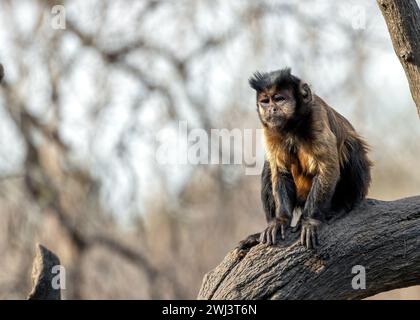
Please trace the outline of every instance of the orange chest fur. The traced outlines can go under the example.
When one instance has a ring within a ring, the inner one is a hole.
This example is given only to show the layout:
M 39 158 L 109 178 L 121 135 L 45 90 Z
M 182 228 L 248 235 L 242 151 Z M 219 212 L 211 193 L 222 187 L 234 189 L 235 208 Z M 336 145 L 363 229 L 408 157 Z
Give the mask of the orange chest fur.
M 313 178 L 317 172 L 318 168 L 317 162 L 309 148 L 305 148 L 305 146 L 297 146 L 289 147 L 284 143 L 280 143 L 277 141 L 266 141 L 266 150 L 267 158 L 271 165 L 275 164 L 276 169 L 279 171 L 287 171 L 291 173 L 296 187 L 296 193 L 298 200 L 302 201 L 306 200 L 312 185 Z
M 316 166 L 312 157 L 308 154 L 304 152 L 298 152 L 296 156 L 292 155 L 290 156 L 289 169 L 293 177 L 296 189 L 296 194 L 298 199 L 302 201 L 306 200 L 312 186 L 313 176 L 314 178 L 315 173 L 314 171 Z

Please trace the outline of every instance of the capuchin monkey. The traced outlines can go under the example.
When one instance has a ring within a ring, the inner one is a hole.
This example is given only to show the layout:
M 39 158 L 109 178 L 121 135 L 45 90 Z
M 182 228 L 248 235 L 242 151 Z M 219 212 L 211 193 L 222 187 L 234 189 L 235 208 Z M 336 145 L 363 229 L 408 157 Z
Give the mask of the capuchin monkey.
M 268 225 L 265 231 L 251 236 L 239 244 L 239 248 L 246 248 L 259 242 L 274 245 L 285 239 L 287 229 L 295 232 L 301 229 L 300 243 L 304 246 L 311 249 L 318 245 L 318 237 L 317 230 L 322 223 L 336 214 L 349 211 L 363 199 L 367 194 L 371 178 L 370 169 L 372 165 L 367 156 L 368 146 L 346 119 L 312 92 L 308 84 L 291 74 L 291 69 L 286 69 L 265 73 L 256 72 L 249 81 L 251 87 L 256 90 L 256 102 L 258 115 L 263 127 L 266 159 L 263 167 L 261 197 Z

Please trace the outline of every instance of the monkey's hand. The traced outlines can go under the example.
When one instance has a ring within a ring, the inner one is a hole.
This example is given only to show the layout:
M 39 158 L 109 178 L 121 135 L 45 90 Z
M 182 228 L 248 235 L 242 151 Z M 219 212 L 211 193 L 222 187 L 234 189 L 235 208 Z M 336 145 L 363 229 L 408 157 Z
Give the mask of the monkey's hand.
M 318 234 L 317 232 L 319 227 L 321 223 L 322 222 L 318 220 L 313 218 L 308 218 L 302 221 L 301 237 L 300 241 L 302 245 L 309 249 L 315 248 L 318 244 Z
M 261 233 L 260 237 L 260 241 L 261 243 L 265 243 L 269 245 L 274 245 L 278 243 L 277 239 L 277 235 L 280 230 L 281 239 L 283 240 L 285 239 L 286 227 L 287 226 L 289 221 L 288 217 L 284 215 L 279 218 L 276 218 L 271 221 L 266 229 Z

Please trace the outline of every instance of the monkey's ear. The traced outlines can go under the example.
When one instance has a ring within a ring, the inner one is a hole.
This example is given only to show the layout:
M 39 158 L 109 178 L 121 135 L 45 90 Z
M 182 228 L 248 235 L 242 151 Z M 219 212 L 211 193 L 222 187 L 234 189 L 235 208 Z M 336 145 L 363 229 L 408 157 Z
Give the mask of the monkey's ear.
M 299 90 L 302 98 L 302 100 L 304 103 L 308 103 L 312 101 L 312 93 L 310 88 L 308 84 L 303 82 L 301 82 L 299 86 Z

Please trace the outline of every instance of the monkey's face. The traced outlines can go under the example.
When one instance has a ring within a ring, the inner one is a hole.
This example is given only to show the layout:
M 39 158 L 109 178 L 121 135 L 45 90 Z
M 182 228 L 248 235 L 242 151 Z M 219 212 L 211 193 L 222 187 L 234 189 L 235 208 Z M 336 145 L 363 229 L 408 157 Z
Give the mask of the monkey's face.
M 295 112 L 296 106 L 296 101 L 293 94 L 293 90 L 290 88 L 280 88 L 272 87 L 262 91 L 257 94 L 257 108 L 262 124 L 271 128 L 280 128 L 284 126 L 293 116 Z

